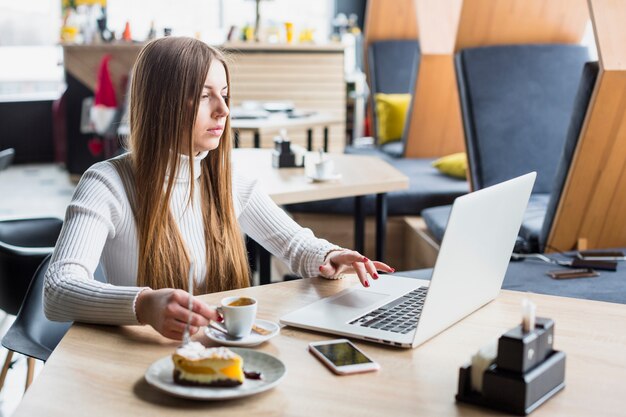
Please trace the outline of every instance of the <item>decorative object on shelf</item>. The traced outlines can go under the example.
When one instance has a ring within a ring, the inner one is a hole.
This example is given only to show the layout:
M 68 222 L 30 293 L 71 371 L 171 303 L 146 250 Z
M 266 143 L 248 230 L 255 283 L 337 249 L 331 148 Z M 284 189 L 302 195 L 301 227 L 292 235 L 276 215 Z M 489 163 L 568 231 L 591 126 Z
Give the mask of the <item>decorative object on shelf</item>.
M 131 32 L 130 23 L 129 21 L 126 21 L 124 29 L 122 36 L 122 39 L 127 42 L 132 42 L 132 36 Z
M 482 348 L 472 359 L 472 363 L 461 367 L 459 373 L 458 392 L 456 396 L 457 401 L 469 403 L 520 415 L 529 414 L 559 391 L 565 386 L 565 353 L 553 349 L 554 339 L 554 321 L 548 318 L 535 318 L 535 304 L 525 299 L 523 303 L 523 317 L 522 324 L 508 331 L 499 338 L 496 349 L 495 344 Z
M 111 54 L 106 54 L 101 60 L 98 72 L 94 101 L 93 106 L 90 111 L 90 118 L 93 123 L 95 132 L 101 135 L 107 131 L 113 121 L 118 105 L 112 80 L 109 69 L 109 62 L 111 59 Z

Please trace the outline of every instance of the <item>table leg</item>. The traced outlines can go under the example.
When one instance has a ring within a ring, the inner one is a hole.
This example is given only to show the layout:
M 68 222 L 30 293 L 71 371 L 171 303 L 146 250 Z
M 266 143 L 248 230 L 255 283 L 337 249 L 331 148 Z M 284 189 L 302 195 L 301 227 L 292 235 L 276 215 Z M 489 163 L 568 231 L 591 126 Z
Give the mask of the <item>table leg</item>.
M 308 151 L 312 151 L 313 149 L 313 129 L 309 128 L 308 130 L 307 128 L 307 147 Z
M 387 198 L 386 193 L 381 193 L 376 195 L 376 261 L 384 262 L 386 235 L 386 225 L 388 209 Z
M 271 254 L 264 248 L 260 245 L 258 245 L 259 259 L 259 269 L 260 285 L 271 284 Z
M 328 147 L 329 133 L 329 129 L 327 125 L 324 129 L 323 143 L 324 151 L 327 152 L 328 152 Z
M 260 148 L 260 135 L 258 131 L 256 132 L 254 132 L 254 148 Z
M 354 217 L 354 249 L 363 255 L 364 252 L 364 243 L 365 225 L 364 202 L 364 196 L 355 196 Z
M 234 130 L 234 148 L 239 148 L 239 132 L 238 130 Z

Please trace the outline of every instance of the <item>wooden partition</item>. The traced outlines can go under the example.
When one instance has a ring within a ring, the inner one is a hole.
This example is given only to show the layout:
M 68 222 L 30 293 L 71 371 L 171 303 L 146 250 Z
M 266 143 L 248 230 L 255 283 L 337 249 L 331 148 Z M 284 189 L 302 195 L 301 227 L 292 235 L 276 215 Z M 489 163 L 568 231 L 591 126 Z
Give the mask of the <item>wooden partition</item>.
M 565 186 L 548 239 L 549 248 L 564 250 L 578 248 L 606 248 L 626 246 L 626 48 L 626 25 L 626 3 L 612 0 L 590 0 L 589 5 L 599 57 L 600 70 Z
M 585 0 L 464 0 L 460 18 L 455 49 L 459 50 L 470 47 L 504 44 L 562 43 L 578 43 L 582 39 L 589 16 Z
M 454 43 L 458 22 L 461 0 L 416 0 L 417 23 L 420 29 L 420 46 L 422 54 L 413 96 L 413 106 L 409 121 L 409 130 L 407 138 L 405 153 L 407 157 L 425 158 L 438 157 L 457 152 L 464 151 L 465 147 L 457 84 L 453 62 Z

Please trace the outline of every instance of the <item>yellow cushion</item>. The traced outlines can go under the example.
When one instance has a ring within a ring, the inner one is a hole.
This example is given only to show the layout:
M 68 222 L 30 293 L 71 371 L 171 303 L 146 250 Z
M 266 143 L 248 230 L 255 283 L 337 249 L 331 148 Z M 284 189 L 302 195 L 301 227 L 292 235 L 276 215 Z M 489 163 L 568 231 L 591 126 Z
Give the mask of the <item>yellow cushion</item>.
M 465 179 L 467 174 L 467 158 L 466 153 L 462 152 L 442 157 L 432 162 L 432 165 L 444 174 L 454 177 Z
M 387 94 L 379 93 L 375 95 L 377 121 L 377 136 L 380 145 L 390 141 L 402 139 L 407 112 L 411 99 L 411 94 Z

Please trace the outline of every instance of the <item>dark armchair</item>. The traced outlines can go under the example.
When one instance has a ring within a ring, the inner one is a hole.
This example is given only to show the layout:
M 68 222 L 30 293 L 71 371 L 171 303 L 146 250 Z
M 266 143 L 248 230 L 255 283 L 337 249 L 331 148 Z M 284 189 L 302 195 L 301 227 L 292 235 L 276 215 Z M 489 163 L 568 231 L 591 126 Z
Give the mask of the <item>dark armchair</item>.
M 531 171 L 537 171 L 538 176 L 520 232 L 515 250 L 521 252 L 541 252 L 549 229 L 572 158 L 597 74 L 597 64 L 591 63 L 583 68 L 589 56 L 585 47 L 571 45 L 516 45 L 476 48 L 461 51 L 456 58 L 456 68 L 460 94 L 471 182 L 474 189 L 480 189 Z M 424 209 L 422 216 L 435 238 L 441 241 L 451 206 Z

